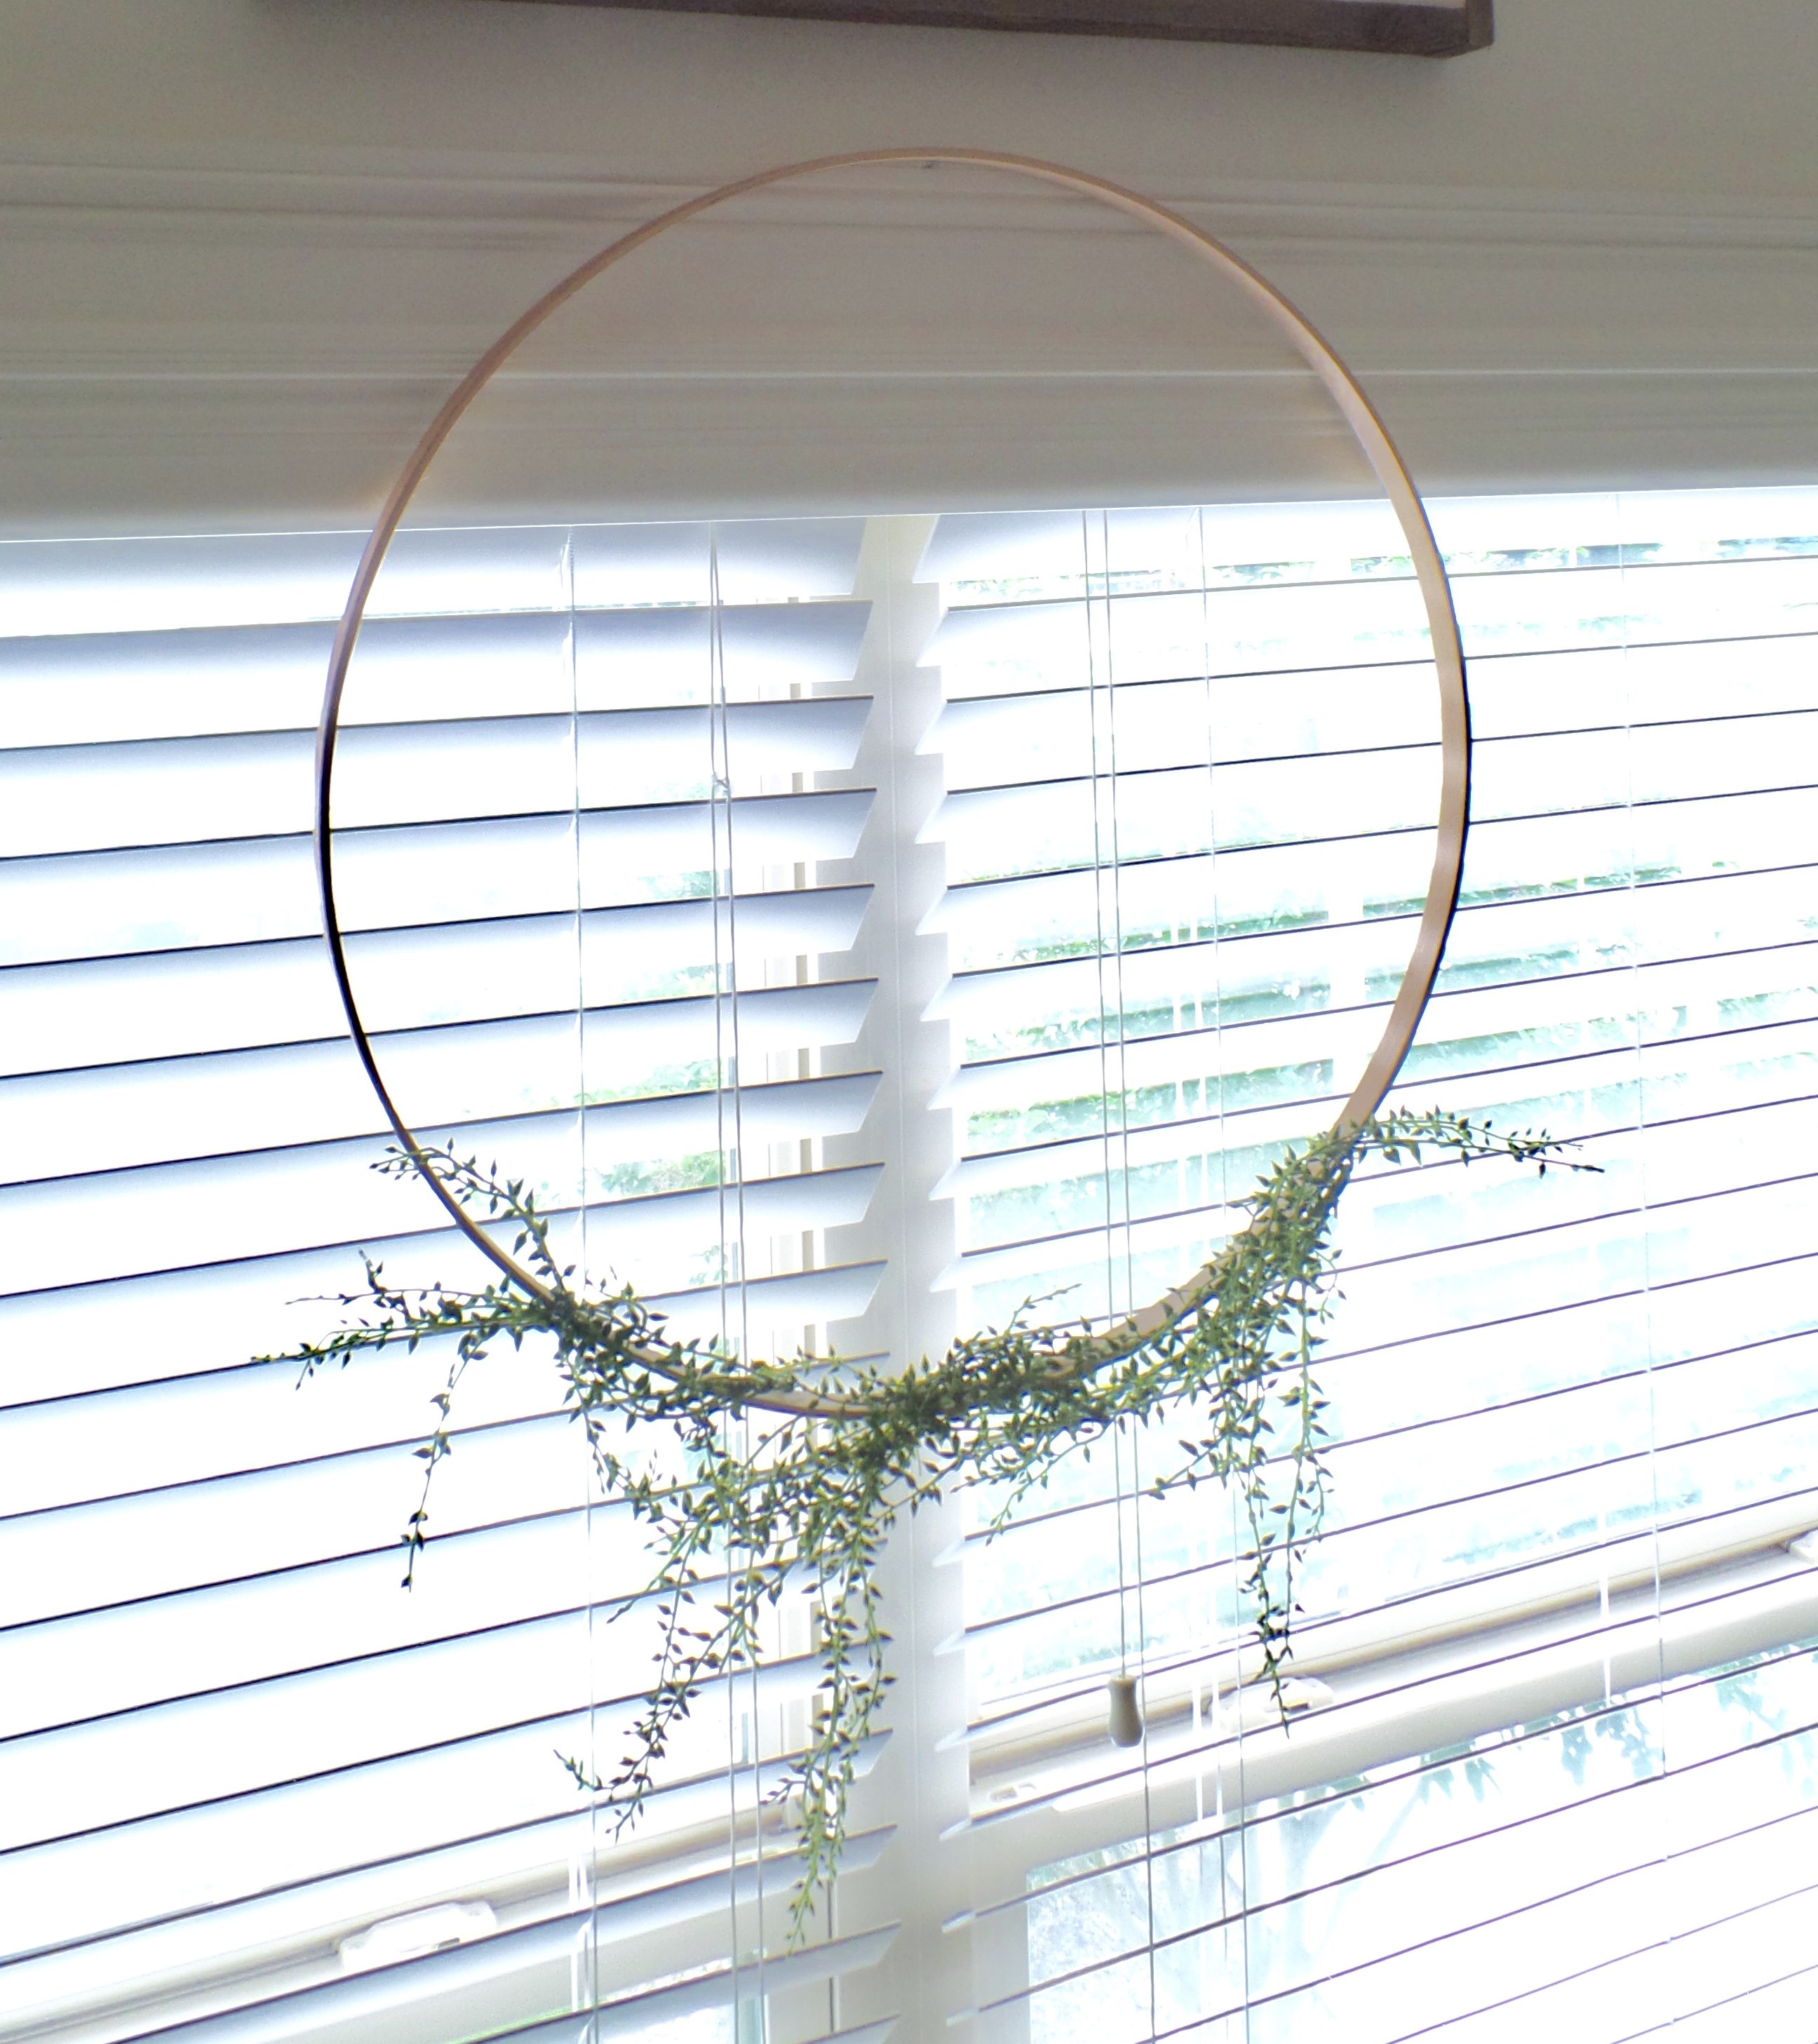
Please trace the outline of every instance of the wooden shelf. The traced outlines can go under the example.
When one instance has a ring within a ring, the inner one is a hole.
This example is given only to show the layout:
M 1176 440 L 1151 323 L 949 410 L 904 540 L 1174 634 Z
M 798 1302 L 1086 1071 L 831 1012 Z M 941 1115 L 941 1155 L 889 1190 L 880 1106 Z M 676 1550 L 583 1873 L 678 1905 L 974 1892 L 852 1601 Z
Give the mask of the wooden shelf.
M 1492 0 L 534 0 L 534 3 L 630 6 L 646 10 L 719 13 L 869 23 L 1241 43 L 1433 57 L 1452 56 L 1487 47 L 1493 40 Z

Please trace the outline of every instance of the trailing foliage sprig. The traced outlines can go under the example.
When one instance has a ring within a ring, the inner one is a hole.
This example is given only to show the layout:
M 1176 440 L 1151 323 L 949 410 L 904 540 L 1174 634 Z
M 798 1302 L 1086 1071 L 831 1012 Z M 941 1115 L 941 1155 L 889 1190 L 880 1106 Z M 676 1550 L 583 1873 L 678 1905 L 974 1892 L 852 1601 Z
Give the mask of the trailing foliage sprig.
M 660 1622 L 655 1674 L 616 1765 L 602 1779 L 572 1759 L 564 1763 L 628 1825 L 651 1792 L 672 1739 L 706 1687 L 762 1664 L 765 1623 L 790 1590 L 805 1593 L 813 1613 L 821 1677 L 805 1748 L 777 1790 L 798 1811 L 801 1862 L 790 1927 L 798 1935 L 838 1866 L 855 1774 L 892 1681 L 876 1570 L 895 1523 L 959 1485 L 993 1486 L 995 1533 L 1066 1456 L 1127 1429 L 1168 1423 L 1178 1438 L 1146 1490 L 1157 1495 L 1209 1481 L 1232 1487 L 1247 1523 L 1243 1591 L 1254 1616 L 1263 1678 L 1279 1687 L 1289 1639 L 1296 1570 L 1326 1504 L 1324 1404 L 1310 1369 L 1336 1296 L 1332 1226 L 1339 1197 L 1366 1157 L 1417 1162 L 1425 1151 L 1556 1162 L 1560 1145 L 1543 1134 L 1503 1132 L 1464 1116 L 1402 1110 L 1291 1149 L 1241 1202 L 1249 1222 L 1188 1281 L 1143 1313 L 1107 1324 L 1036 1325 L 1032 1301 L 1002 1327 L 959 1339 L 943 1357 L 894 1374 L 800 1354 L 787 1362 L 748 1362 L 715 1342 L 675 1341 L 635 1291 L 590 1292 L 557 1259 L 549 1223 L 529 1191 L 445 1150 L 393 1153 L 381 1170 L 432 1172 L 489 1227 L 515 1235 L 514 1254 L 547 1289 L 541 1298 L 508 1278 L 474 1291 L 394 1287 L 369 1258 L 359 1320 L 296 1354 L 306 1374 L 367 1351 L 452 1337 L 454 1356 L 423 1457 L 425 1491 L 404 1534 L 410 1581 L 427 1537 L 429 1483 L 450 1449 L 450 1406 L 464 1372 L 499 1343 L 552 1338 L 564 1401 L 584 1429 L 600 1482 L 648 1527 L 653 1568 L 646 1589 L 620 1606 L 653 1602 Z M 644 1427 L 663 1430 L 680 1454 L 657 1462 L 626 1447 Z

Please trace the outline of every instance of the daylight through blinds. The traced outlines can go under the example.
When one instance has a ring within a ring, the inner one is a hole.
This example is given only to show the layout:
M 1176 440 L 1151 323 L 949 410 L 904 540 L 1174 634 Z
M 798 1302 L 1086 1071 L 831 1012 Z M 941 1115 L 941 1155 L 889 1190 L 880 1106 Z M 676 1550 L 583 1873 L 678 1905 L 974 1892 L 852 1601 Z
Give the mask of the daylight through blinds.
M 479 1278 L 478 1260 L 414 1187 L 377 1177 L 379 1111 L 352 1058 L 321 955 L 308 835 L 313 717 L 356 536 L 14 546 L 0 555 L 13 636 L 4 644 L 6 1044 L 5 1613 L 0 1869 L 9 2034 L 367 2037 L 528 2034 L 572 2010 L 605 2037 L 673 2022 L 705 2037 L 752 1995 L 824 2012 L 829 1979 L 878 1960 L 887 1929 L 739 1967 L 774 1937 L 790 1882 L 783 1813 L 770 1795 L 809 1702 L 805 1632 L 759 1678 L 707 1698 L 636 1837 L 617 1840 L 559 1764 L 609 1754 L 645 1682 L 654 1613 L 614 1609 L 643 1579 L 641 1545 L 621 1507 L 596 1500 L 541 1358 L 475 1373 L 461 1394 L 457 1450 L 432 1497 L 433 1564 L 398 1590 L 413 1457 L 448 1358 L 387 1356 L 298 1388 L 294 1367 L 248 1361 L 332 1324 L 369 1249 L 395 1282 Z M 873 892 L 850 868 L 873 797 L 851 773 L 871 705 L 853 686 L 870 609 L 851 593 L 863 524 L 855 521 L 407 534 L 399 543 L 356 662 L 337 820 L 355 974 L 390 1080 L 425 1132 L 530 1181 L 597 1276 L 632 1278 L 686 1331 L 790 1347 L 865 1308 L 879 1266 L 829 1260 L 828 1231 L 863 1218 L 881 1167 L 824 1145 L 863 1130 L 878 1081 L 850 1056 L 877 987 L 848 966 Z
M 1443 505 L 1435 513 L 1465 633 L 1478 751 L 1463 897 L 1439 986 L 1394 1096 L 1576 1136 L 1598 1174 L 1535 1179 L 1451 1166 L 1374 1174 L 1347 1199 L 1342 1300 L 1317 1369 L 1331 1402 L 1332 1510 L 1307 1570 L 1284 1735 L 1243 1645 L 1232 1516 L 1206 1497 L 1143 1499 L 1143 1443 L 1067 1472 L 1001 1539 L 972 1535 L 967 1566 L 980 2038 L 1504 2038 L 1544 2023 L 1589 2040 L 1740 2020 L 1731 1992 L 1758 1991 L 1762 2035 L 1799 2036 L 1798 1997 L 1770 1991 L 1810 1935 L 1804 1808 L 1811 1796 L 1818 1596 L 1797 1537 L 1817 1519 L 1808 1273 L 1814 1197 L 1799 1155 L 1818 1043 L 1808 831 L 1814 790 L 1811 499 L 1769 494 Z M 1072 1283 L 1090 1309 L 1116 1308 L 1197 1260 L 1273 1147 L 1336 1110 L 1395 986 L 1421 804 L 1420 648 L 1391 621 L 1397 561 L 1337 508 L 1238 521 L 1223 513 L 943 520 L 928 557 L 951 604 L 941 632 L 950 936 L 961 1153 L 952 1169 L 963 1319 Z M 1105 1677 L 1140 1673 L 1149 1738 L 1130 1755 L 1105 1739 Z
M 640 1829 L 619 1839 L 561 1767 L 609 1753 L 648 1666 L 638 1537 L 588 1478 L 540 1357 L 468 1376 L 415 1589 L 397 1587 L 442 1357 L 390 1358 L 312 1382 L 251 1359 L 324 1330 L 368 1250 L 402 1281 L 483 1274 L 425 1194 L 369 1170 L 384 1145 L 324 966 L 307 837 L 313 723 L 357 536 L 65 541 L 0 547 L 0 2030 L 23 2039 L 702 2044 L 919 2044 L 913 2001 L 978 2044 L 1561 2039 L 1805 2042 L 1818 1895 L 1808 1877 L 1818 1712 L 1813 1181 L 1802 1160 L 1818 1048 L 1816 494 L 1791 490 L 1487 500 L 1433 507 L 1465 634 L 1478 751 L 1464 893 L 1437 991 L 1394 1097 L 1575 1137 L 1593 1174 L 1375 1170 L 1347 1197 L 1342 1290 L 1316 1370 L 1330 1404 L 1332 1510 L 1306 1568 L 1284 1733 L 1246 1644 L 1232 1500 L 1144 1496 L 1166 1444 L 1136 1437 L 1057 1471 L 994 1541 L 986 1497 L 931 1513 L 892 1549 L 896 1728 L 868 1754 L 847 1879 L 807 1946 L 786 1950 L 787 1813 L 771 1796 L 814 1705 L 812 1633 L 786 1603 L 765 1670 L 707 1700 Z M 1153 1297 L 1215 1248 L 1268 1158 L 1330 1120 L 1382 1029 L 1432 863 L 1438 720 L 1423 613 L 1395 526 L 1377 506 L 1330 504 L 405 532 L 382 577 L 350 682 L 336 824 L 355 982 L 386 1074 L 414 1124 L 532 1181 L 592 1276 L 635 1281 L 688 1333 L 911 1359 L 950 1326 L 1119 1311 Z M 1138 1681 L 1146 1742 L 1109 1742 L 1106 1681 Z

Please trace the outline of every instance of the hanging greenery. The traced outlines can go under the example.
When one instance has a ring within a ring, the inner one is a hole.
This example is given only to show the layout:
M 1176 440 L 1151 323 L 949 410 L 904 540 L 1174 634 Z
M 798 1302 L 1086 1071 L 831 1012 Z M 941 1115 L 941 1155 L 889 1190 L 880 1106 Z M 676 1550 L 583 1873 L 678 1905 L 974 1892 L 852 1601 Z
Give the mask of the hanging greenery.
M 1341 1195 L 1366 1158 L 1417 1162 L 1426 1150 L 1549 1164 L 1562 1146 L 1543 1134 L 1503 1132 L 1464 1116 L 1401 1110 L 1318 1137 L 1286 1153 L 1241 1204 L 1250 1220 L 1193 1277 L 1142 1313 L 1104 1325 L 1036 1324 L 1035 1306 L 899 1374 L 800 1354 L 787 1362 L 746 1362 L 717 1342 L 675 1341 L 635 1290 L 590 1291 L 552 1248 L 549 1220 L 528 1190 L 443 1148 L 393 1151 L 378 1168 L 398 1174 L 428 1171 L 492 1231 L 508 1234 L 541 1295 L 507 1277 L 475 1291 L 395 1287 L 368 1258 L 368 1290 L 341 1299 L 359 1318 L 292 1357 L 306 1374 L 369 1351 L 452 1340 L 453 1357 L 423 1458 L 425 1492 L 405 1531 L 409 1585 L 427 1538 L 429 1486 L 451 1449 L 451 1404 L 464 1373 L 500 1344 L 552 1340 L 564 1403 L 584 1430 L 600 1485 L 647 1526 L 652 1568 L 646 1589 L 619 1608 L 654 1603 L 661 1623 L 655 1676 L 617 1762 L 602 1777 L 567 1758 L 581 1785 L 602 1796 L 622 1831 L 650 1796 L 673 1737 L 706 1688 L 761 1665 L 766 1623 L 789 1592 L 805 1593 L 813 1616 L 821 1680 L 805 1747 L 775 1792 L 798 1814 L 801 1858 L 790 1927 L 799 1936 L 839 1865 L 855 1770 L 892 1681 L 876 1571 L 897 1520 L 963 1485 L 990 1486 L 995 1534 L 1067 1457 L 1130 1428 L 1168 1427 L 1173 1446 L 1145 1489 L 1157 1496 L 1210 1481 L 1233 1489 L 1248 1526 L 1242 1589 L 1255 1624 L 1263 1678 L 1280 1691 L 1301 1556 L 1320 1526 L 1328 1485 L 1321 1400 L 1312 1365 L 1336 1297 L 1332 1226 Z M 678 1453 L 654 1457 L 628 1446 L 651 1427 Z

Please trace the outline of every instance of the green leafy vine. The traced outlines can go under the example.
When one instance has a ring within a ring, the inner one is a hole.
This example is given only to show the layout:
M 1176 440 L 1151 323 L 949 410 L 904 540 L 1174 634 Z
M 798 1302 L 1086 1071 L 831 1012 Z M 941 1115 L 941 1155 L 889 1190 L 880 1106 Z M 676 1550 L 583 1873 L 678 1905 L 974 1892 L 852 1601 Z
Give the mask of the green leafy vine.
M 500 1343 L 552 1338 L 564 1403 L 585 1431 L 598 1481 L 647 1527 L 652 1566 L 647 1587 L 617 1608 L 654 1602 L 661 1624 L 655 1674 L 617 1764 L 602 1777 L 569 1758 L 563 1764 L 628 1827 L 651 1796 L 672 1739 L 706 1688 L 763 1663 L 764 1623 L 792 1590 L 805 1593 L 813 1614 L 821 1680 L 805 1745 L 774 1792 L 796 1814 L 801 1858 L 790 1927 L 799 1938 L 839 1866 L 857 1767 L 893 1681 L 876 1570 L 897 1520 L 966 1485 L 994 1487 L 994 1534 L 1065 1457 L 1131 1427 L 1169 1423 L 1178 1435 L 1170 1465 L 1144 1487 L 1157 1496 L 1209 1481 L 1234 1487 L 1248 1523 L 1243 1593 L 1253 1616 L 1264 1678 L 1279 1688 L 1289 1646 L 1296 1571 L 1326 1506 L 1324 1404 L 1311 1369 L 1336 1296 L 1332 1225 L 1341 1195 L 1365 1158 L 1417 1162 L 1426 1150 L 1547 1164 L 1559 1160 L 1556 1140 L 1442 1112 L 1401 1110 L 1290 1149 L 1241 1202 L 1249 1222 L 1190 1279 L 1142 1313 L 1105 1324 L 1036 1325 L 1032 1301 L 1012 1318 L 897 1374 L 801 1353 L 786 1362 L 744 1362 L 717 1342 L 675 1341 L 635 1290 L 590 1291 L 557 1259 L 547 1217 L 528 1190 L 444 1149 L 392 1152 L 379 1169 L 432 1174 L 490 1230 L 515 1235 L 513 1253 L 543 1287 L 541 1297 L 508 1277 L 475 1291 L 392 1286 L 369 1258 L 367 1291 L 342 1298 L 360 1317 L 290 1358 L 309 1373 L 370 1351 L 452 1338 L 454 1357 L 423 1457 L 425 1489 L 405 1534 L 410 1581 L 427 1538 L 429 1486 L 450 1449 L 451 1405 L 463 1374 Z M 654 1461 L 623 1446 L 646 1427 L 663 1430 L 680 1454 Z

